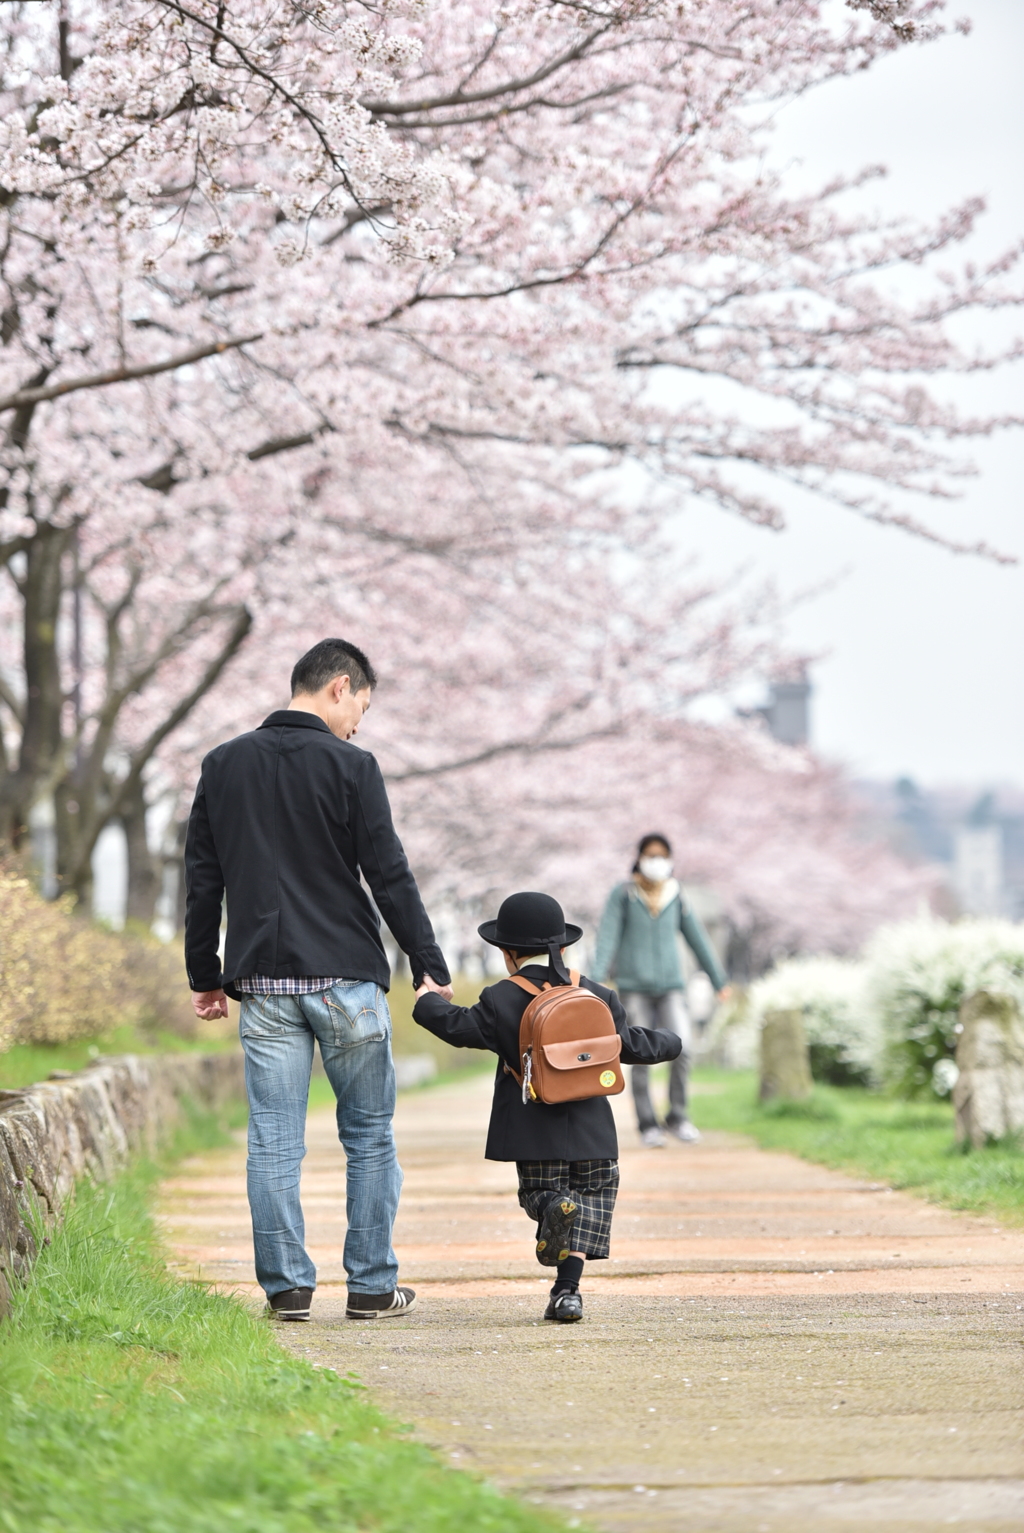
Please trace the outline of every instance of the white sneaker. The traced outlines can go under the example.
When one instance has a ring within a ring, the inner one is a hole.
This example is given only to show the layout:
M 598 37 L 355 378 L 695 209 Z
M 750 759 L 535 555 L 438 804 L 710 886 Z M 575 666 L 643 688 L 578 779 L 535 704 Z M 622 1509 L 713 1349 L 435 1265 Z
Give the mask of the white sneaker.
M 640 1136 L 642 1145 L 651 1148 L 659 1148 L 664 1147 L 666 1142 L 664 1133 L 657 1126 L 653 1126 L 642 1131 Z
M 702 1137 L 701 1133 L 688 1119 L 681 1123 L 668 1128 L 668 1132 L 684 1143 L 696 1143 L 701 1141 Z

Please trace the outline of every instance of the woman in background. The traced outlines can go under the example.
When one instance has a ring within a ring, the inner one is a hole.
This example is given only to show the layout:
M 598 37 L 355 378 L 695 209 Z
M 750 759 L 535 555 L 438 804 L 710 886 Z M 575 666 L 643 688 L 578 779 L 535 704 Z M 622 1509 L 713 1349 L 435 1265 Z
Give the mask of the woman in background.
M 651 1103 L 648 1066 L 632 1066 L 632 1086 L 642 1144 L 652 1148 L 665 1146 L 665 1130 L 684 1142 L 698 1142 L 701 1134 L 689 1120 L 687 1087 L 692 1041 L 678 939 L 680 932 L 719 996 L 727 987 L 727 976 L 700 920 L 685 902 L 678 880 L 673 877 L 671 845 L 663 835 L 652 833 L 641 838 L 631 880 L 616 886 L 609 896 L 599 929 L 593 977 L 602 984 L 614 978 L 631 1026 L 676 1032 L 682 1040 L 682 1053 L 670 1064 L 669 1111 L 662 1131 Z

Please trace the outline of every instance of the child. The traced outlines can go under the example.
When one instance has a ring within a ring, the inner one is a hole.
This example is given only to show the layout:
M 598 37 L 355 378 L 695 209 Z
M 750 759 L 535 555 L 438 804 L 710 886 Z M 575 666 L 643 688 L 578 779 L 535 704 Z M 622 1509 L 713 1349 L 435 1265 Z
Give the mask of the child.
M 425 984 L 416 991 L 415 1022 L 454 1046 L 490 1049 L 499 1056 L 485 1158 L 517 1163 L 520 1204 L 537 1224 L 536 1252 L 541 1265 L 558 1267 L 544 1319 L 571 1323 L 583 1318 L 579 1287 L 584 1261 L 608 1258 L 612 1215 L 619 1183 L 617 1136 L 610 1104 L 605 1097 L 554 1104 L 523 1102 L 521 1087 L 505 1067 L 519 1071 L 519 1023 L 532 996 L 505 979 L 483 990 L 477 1005 L 466 1009 L 447 1001 Z M 542 893 L 524 892 L 507 897 L 495 919 L 478 927 L 481 938 L 502 950 L 509 975 L 518 973 L 537 986 L 571 982 L 561 954 L 582 936 L 581 928 L 566 923 L 559 902 Z M 621 1041 L 621 1061 L 646 1066 L 675 1058 L 683 1046 L 677 1034 L 630 1026 L 616 994 L 586 978 L 579 982 L 609 1006 Z

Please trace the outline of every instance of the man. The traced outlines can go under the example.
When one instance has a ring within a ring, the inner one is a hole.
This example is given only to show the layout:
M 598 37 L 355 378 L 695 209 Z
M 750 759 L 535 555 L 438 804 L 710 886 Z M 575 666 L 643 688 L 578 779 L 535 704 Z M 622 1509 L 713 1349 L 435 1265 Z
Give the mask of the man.
M 359 879 L 363 874 L 380 911 L 411 963 L 413 981 L 451 998 L 450 977 L 393 823 L 382 775 L 374 757 L 351 744 L 378 680 L 365 654 L 347 641 L 327 638 L 301 658 L 292 672 L 290 705 L 271 714 L 260 727 L 214 749 L 204 760 L 187 834 L 185 952 L 194 1009 L 202 1019 L 228 1015 L 227 995 L 241 1000 L 240 1029 L 250 1110 L 247 1172 L 257 1275 L 273 1314 L 284 1320 L 308 1320 L 316 1275 L 306 1250 L 299 1187 L 308 1092 L 315 1039 L 337 1101 L 338 1131 L 347 1156 L 347 1233 L 344 1252 L 350 1319 L 373 1319 L 407 1314 L 415 1305 L 414 1290 L 399 1286 L 391 1236 L 402 1180 L 392 1133 L 395 1085 L 387 994 L 390 975 L 375 910 Z M 223 968 L 218 957 L 222 904 L 226 893 L 228 920 Z

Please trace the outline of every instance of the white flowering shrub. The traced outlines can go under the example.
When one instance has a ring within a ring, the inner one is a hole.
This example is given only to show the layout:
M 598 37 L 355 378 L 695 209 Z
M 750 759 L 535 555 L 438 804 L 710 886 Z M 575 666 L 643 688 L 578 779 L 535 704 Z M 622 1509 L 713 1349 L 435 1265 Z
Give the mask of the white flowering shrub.
M 769 1011 L 800 1009 L 803 1013 L 814 1078 L 836 1084 L 885 1083 L 900 1095 L 948 1097 L 958 1076 L 954 1059 L 960 1029 L 959 1010 L 963 999 L 980 990 L 1011 996 L 1024 1010 L 1024 925 L 996 919 L 965 920 L 952 924 L 931 918 L 880 927 L 858 961 L 816 957 L 786 959 L 715 1015 L 709 1042 L 712 1053 L 729 1068 L 757 1068 L 760 1030 Z
M 750 1019 L 758 1033 L 768 1011 L 802 1010 L 813 1078 L 839 1085 L 853 1084 L 868 1085 L 879 1078 L 883 1043 L 878 1018 L 869 1001 L 864 964 L 831 957 L 806 957 L 786 960 L 749 988 Z
M 1024 925 L 996 919 L 965 920 L 951 925 L 931 918 L 881 928 L 864 951 L 870 1007 L 878 1017 L 884 1044 L 884 1075 L 889 1084 L 903 1096 L 948 1095 L 957 1076 L 953 1062 L 959 1030 L 958 1010 L 963 999 L 981 989 L 1011 996 L 1024 1007 Z

